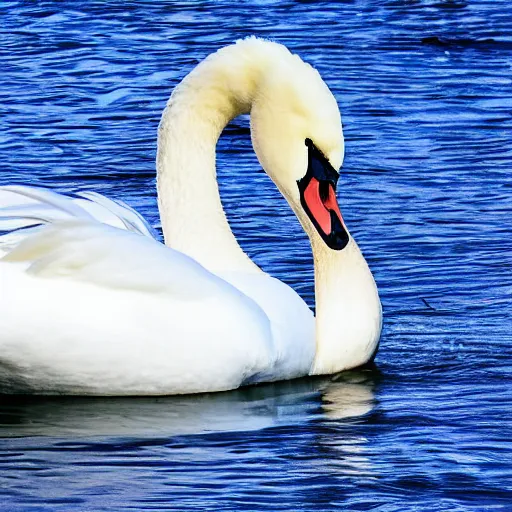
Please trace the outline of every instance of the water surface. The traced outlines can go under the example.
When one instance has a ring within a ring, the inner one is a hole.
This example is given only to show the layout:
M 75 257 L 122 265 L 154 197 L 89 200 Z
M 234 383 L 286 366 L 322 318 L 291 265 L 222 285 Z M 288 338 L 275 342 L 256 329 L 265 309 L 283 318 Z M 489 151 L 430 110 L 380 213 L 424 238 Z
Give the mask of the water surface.
M 157 124 L 171 88 L 209 52 L 251 33 L 284 43 L 318 68 L 336 96 L 343 115 L 347 151 L 339 187 L 339 200 L 347 225 L 365 253 L 380 289 L 385 321 L 376 370 L 353 372 L 333 379 L 311 379 L 196 397 L 123 399 L 3 399 L 0 411 L 0 510 L 239 510 L 452 511 L 511 510 L 512 464 L 510 407 L 512 319 L 512 179 L 512 12 L 507 1 L 363 0 L 346 2 L 73 2 L 3 2 L 0 6 L 0 60 L 2 67 L 0 94 L 0 183 L 34 184 L 64 192 L 92 190 L 127 201 L 158 227 L 154 173 Z M 219 182 L 229 220 L 244 249 L 268 272 L 290 284 L 313 306 L 313 278 L 310 248 L 294 216 L 257 163 L 250 146 L 247 118 L 238 119 L 228 127 L 218 146 Z

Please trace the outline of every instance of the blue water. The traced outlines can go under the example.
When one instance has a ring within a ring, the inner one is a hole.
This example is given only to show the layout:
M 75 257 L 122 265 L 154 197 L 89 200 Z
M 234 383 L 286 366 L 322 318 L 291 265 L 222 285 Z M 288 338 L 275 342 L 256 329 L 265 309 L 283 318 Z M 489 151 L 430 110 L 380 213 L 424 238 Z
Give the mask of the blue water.
M 90 2 L 3 1 L 0 5 L 0 182 L 46 186 L 61 192 L 92 190 L 127 201 L 158 227 L 154 170 L 157 124 L 171 88 L 205 55 L 238 38 L 254 33 L 286 44 L 318 68 L 336 96 L 343 115 L 347 152 L 338 190 L 344 219 L 365 253 L 376 279 L 384 308 L 384 329 L 375 369 L 348 373 L 332 379 L 308 379 L 211 395 L 149 399 L 2 399 L 0 410 L 0 511 L 136 510 L 431 511 L 512 510 L 511 386 L 512 294 L 512 12 L 508 1 L 389 0 L 333 2 L 185 2 L 142 1 Z M 247 119 L 239 119 L 230 124 L 218 146 L 219 185 L 229 220 L 244 249 L 268 272 L 293 286 L 313 306 L 312 260 L 308 243 L 292 213 L 259 166 L 251 150 Z

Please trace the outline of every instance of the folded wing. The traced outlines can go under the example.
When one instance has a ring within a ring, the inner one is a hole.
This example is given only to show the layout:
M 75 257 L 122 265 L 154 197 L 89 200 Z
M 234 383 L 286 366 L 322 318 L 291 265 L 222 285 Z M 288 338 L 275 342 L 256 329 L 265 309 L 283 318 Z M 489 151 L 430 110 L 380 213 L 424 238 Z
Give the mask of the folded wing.
M 56 193 L 47 189 L 24 186 L 5 186 L 0 188 L 0 255 L 4 254 L 22 239 L 34 233 L 34 227 L 71 220 L 94 221 L 143 235 L 157 239 L 156 233 L 140 214 L 121 201 L 115 201 L 93 192 L 83 192 L 70 196 Z
M 106 287 L 151 292 L 165 292 L 182 298 L 204 296 L 212 292 L 221 281 L 192 259 L 159 243 L 151 227 L 135 210 L 120 202 L 116 202 L 98 194 L 89 192 L 73 197 L 58 194 L 48 190 L 30 187 L 0 187 L 0 230 L 4 231 L 0 238 L 0 262 L 14 264 L 30 275 L 48 278 L 76 280 Z

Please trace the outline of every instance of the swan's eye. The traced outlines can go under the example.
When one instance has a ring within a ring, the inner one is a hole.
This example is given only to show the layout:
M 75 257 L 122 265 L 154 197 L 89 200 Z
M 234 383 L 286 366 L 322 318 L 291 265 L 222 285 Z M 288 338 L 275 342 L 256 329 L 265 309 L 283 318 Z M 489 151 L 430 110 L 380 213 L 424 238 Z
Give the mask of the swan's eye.
M 336 197 L 336 187 L 339 175 L 321 151 L 315 145 L 311 139 L 306 138 L 305 143 L 308 148 L 308 168 L 305 176 L 297 182 L 300 194 L 301 204 L 319 234 L 327 245 L 333 250 L 341 250 L 348 244 L 349 236 L 345 228 Z

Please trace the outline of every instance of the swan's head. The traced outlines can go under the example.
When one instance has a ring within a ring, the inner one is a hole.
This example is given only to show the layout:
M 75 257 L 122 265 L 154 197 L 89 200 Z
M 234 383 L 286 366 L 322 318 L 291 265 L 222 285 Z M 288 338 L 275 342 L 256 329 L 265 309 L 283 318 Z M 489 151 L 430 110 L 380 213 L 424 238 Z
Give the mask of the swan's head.
M 251 110 L 251 129 L 253 144 L 260 163 L 288 201 L 311 239 L 320 237 L 330 249 L 341 250 L 347 245 L 349 238 L 336 199 L 336 190 L 338 175 L 344 156 L 344 142 L 340 112 L 335 98 L 317 71 L 298 57 L 287 52 L 285 58 L 279 59 L 279 64 L 271 67 L 261 83 Z

